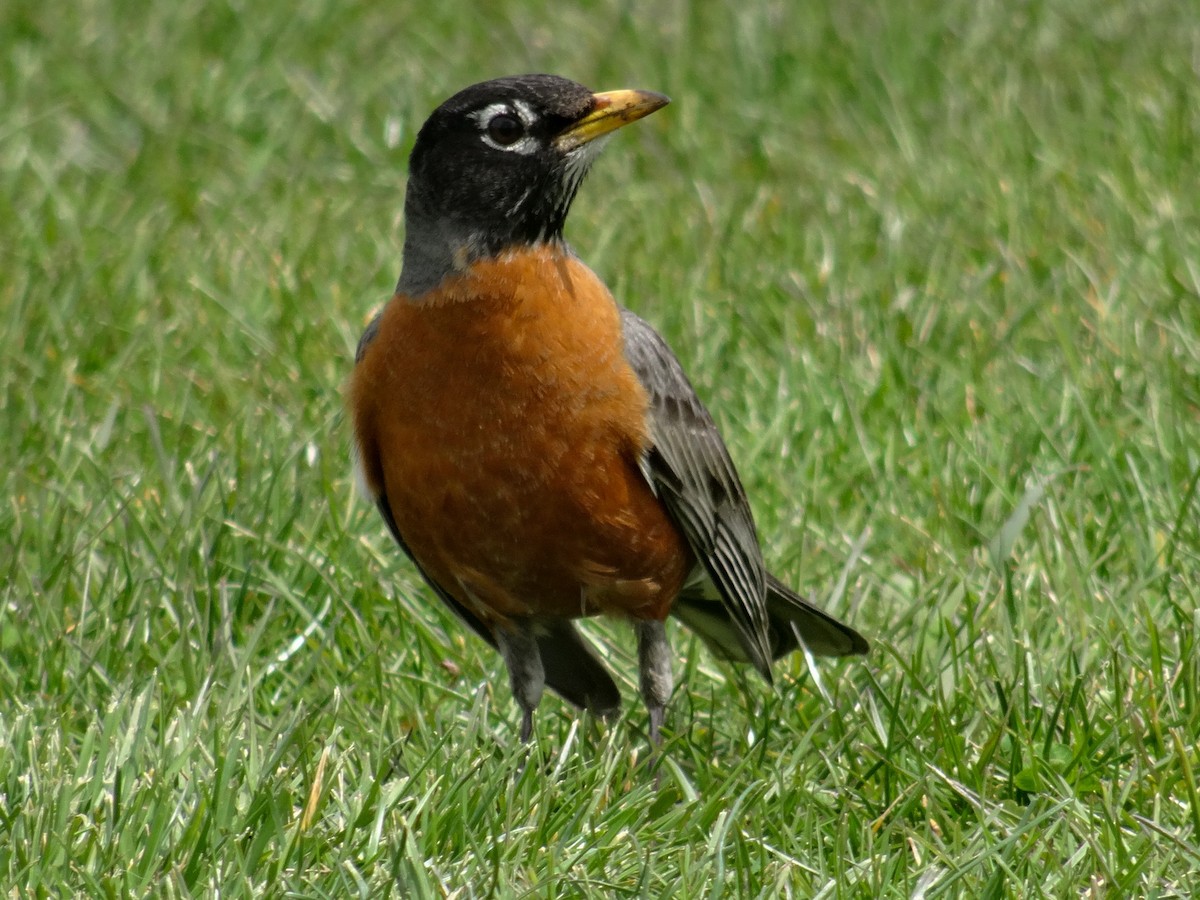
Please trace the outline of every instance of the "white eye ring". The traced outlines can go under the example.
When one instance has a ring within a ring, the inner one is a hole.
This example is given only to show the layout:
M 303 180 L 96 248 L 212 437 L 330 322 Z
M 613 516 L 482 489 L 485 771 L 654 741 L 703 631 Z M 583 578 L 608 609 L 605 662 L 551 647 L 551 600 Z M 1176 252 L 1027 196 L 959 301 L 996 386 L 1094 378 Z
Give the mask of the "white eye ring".
M 473 113 L 472 117 L 480 129 L 480 139 L 492 149 L 529 155 L 537 151 L 537 141 L 528 133 L 537 117 L 533 110 L 525 102 L 517 100 L 511 103 L 500 102 L 491 104 Z M 518 120 L 523 128 L 524 134 L 512 142 L 504 143 L 494 138 L 491 133 L 492 122 L 501 117 L 506 117 Z
M 505 146 L 513 144 L 525 136 L 524 126 L 517 117 L 502 113 L 491 119 L 487 124 L 487 134 L 495 142 Z

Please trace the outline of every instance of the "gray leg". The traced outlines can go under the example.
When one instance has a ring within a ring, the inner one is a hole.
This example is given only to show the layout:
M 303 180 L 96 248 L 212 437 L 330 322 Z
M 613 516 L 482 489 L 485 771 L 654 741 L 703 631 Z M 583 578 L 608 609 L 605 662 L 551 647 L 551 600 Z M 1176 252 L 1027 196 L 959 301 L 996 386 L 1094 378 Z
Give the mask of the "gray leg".
M 638 649 L 641 693 L 649 711 L 651 741 L 656 746 L 661 744 L 660 729 L 665 717 L 665 709 L 673 689 L 670 648 L 666 638 L 664 622 L 656 621 L 638 621 L 635 625 L 638 641 Z
M 508 669 L 513 694 L 523 713 L 520 734 L 521 742 L 528 742 L 532 733 L 533 712 L 539 704 L 545 685 L 544 670 L 537 642 L 530 622 L 514 621 L 508 629 L 496 628 L 495 635 L 498 647 Z

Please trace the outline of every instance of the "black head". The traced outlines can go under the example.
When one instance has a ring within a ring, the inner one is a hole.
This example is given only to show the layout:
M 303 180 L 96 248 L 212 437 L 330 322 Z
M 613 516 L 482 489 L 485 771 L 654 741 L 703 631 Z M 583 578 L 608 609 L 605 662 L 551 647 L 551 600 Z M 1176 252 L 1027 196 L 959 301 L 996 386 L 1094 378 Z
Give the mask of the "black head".
M 403 270 L 398 290 L 411 295 L 423 293 L 447 275 L 474 260 L 496 254 L 513 245 L 560 240 L 566 215 L 578 188 L 609 133 L 658 109 L 669 101 L 663 95 L 638 91 L 595 93 L 568 79 L 547 75 L 528 75 L 493 80 L 468 87 L 440 105 L 421 128 L 411 155 L 405 212 L 406 234 Z

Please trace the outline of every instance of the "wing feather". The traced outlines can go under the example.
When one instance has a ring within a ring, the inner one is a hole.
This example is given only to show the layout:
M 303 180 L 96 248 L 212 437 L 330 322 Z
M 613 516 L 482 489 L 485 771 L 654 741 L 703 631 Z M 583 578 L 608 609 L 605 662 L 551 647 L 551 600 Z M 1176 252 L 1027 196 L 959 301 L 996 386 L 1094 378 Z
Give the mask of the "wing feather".
M 710 414 L 700 401 L 673 352 L 651 326 L 628 310 L 622 310 L 625 355 L 648 395 L 653 447 L 644 463 L 650 482 L 681 530 L 718 591 L 749 660 L 769 679 L 772 659 L 767 601 L 767 576 L 749 503 L 731 458 Z

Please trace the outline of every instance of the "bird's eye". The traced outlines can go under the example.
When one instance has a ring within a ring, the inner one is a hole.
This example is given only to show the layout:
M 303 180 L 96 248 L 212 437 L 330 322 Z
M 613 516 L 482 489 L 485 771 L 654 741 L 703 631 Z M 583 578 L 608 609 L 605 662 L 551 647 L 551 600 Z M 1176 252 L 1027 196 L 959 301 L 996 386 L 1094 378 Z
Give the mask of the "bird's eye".
M 506 113 L 499 113 L 489 120 L 486 127 L 488 137 L 495 143 L 501 146 L 510 146 L 520 140 L 525 135 L 525 128 L 520 119 L 513 115 Z

